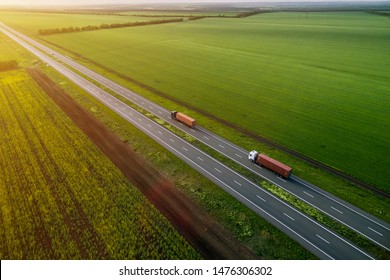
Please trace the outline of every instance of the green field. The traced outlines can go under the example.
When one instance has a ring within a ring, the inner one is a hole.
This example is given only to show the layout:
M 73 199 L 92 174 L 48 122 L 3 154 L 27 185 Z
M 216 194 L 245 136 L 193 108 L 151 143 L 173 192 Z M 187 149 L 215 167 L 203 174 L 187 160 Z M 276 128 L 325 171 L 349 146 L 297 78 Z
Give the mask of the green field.
M 84 14 L 49 13 L 37 12 L 29 12 L 1 11 L 0 9 L 0 21 L 8 22 L 11 24 L 21 32 L 25 32 L 25 34 L 34 35 L 38 34 L 38 30 L 43 29 L 63 28 L 72 27 L 79 27 L 91 25 L 94 26 L 98 26 L 104 23 L 107 24 L 121 23 L 136 22 L 145 22 L 153 20 L 167 19 L 163 17 L 152 18 L 126 15 L 121 16 L 117 15 L 106 15 Z
M 385 175 L 390 164 L 389 150 L 390 138 L 388 121 L 390 117 L 390 83 L 388 79 L 390 75 L 390 23 L 386 17 L 359 12 L 337 12 L 331 13 L 280 13 L 264 14 L 241 19 L 205 19 L 193 22 L 102 31 L 79 34 L 57 35 L 44 38 L 165 92 L 174 97 L 185 101 L 309 156 L 355 176 L 367 182 L 389 191 L 390 179 Z M 36 22 L 30 26 L 36 26 L 27 32 L 27 22 L 19 21 L 16 25 L 15 20 L 0 15 L 0 19 L 31 34 L 38 27 Z
M 188 259 L 199 258 L 198 254 L 170 224 L 122 174 L 54 104 L 24 70 L 0 73 L 0 201 L 0 259 Z

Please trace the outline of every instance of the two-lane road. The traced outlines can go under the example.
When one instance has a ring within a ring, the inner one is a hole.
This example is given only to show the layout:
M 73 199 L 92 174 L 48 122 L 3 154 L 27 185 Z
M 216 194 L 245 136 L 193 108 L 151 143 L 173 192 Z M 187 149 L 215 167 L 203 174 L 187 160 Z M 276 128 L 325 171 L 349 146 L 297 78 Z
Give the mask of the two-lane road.
M 339 236 L 266 191 L 251 182 L 182 139 L 138 112 L 61 64 L 50 57 L 42 53 L 1 26 L 2 31 L 35 55 L 61 73 L 118 114 L 148 135 L 163 146 L 203 174 L 233 196 L 297 241 L 309 250 L 322 259 L 371 259 L 370 256 L 343 238 Z

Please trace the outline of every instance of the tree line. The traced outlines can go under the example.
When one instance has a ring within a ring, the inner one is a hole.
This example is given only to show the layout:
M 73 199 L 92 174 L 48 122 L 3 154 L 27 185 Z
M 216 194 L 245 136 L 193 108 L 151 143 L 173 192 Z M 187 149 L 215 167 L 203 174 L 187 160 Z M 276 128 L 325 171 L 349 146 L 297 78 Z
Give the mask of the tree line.
M 18 63 L 17 62 L 13 60 L 8 60 L 10 61 L 0 61 L 0 72 L 2 71 L 6 71 L 16 69 L 18 67 Z
M 120 28 L 127 27 L 142 26 L 146 25 L 159 24 L 177 22 L 181 22 L 184 20 L 181 18 L 179 19 L 173 19 L 157 20 L 142 22 L 138 22 L 116 23 L 108 24 L 104 23 L 99 25 L 91 25 L 80 27 L 65 27 L 61 28 L 41 29 L 37 32 L 41 35 L 46 35 L 62 33 L 80 32 L 87 31 L 91 31 L 105 29 Z
M 390 11 L 369 11 L 367 12 L 372 14 L 384 16 L 390 17 Z

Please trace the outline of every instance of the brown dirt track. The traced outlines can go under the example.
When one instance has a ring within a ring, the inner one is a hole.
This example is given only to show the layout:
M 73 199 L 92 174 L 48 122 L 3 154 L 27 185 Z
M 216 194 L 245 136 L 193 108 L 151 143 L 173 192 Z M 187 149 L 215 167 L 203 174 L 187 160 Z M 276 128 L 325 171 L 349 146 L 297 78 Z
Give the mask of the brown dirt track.
M 232 236 L 229 232 L 209 216 L 183 193 L 171 182 L 134 152 L 131 148 L 82 107 L 39 69 L 31 68 L 27 71 L 48 95 L 73 121 L 93 142 L 122 172 L 154 205 L 186 239 L 191 245 L 199 251 L 204 258 L 209 259 L 258 259 L 256 255 Z

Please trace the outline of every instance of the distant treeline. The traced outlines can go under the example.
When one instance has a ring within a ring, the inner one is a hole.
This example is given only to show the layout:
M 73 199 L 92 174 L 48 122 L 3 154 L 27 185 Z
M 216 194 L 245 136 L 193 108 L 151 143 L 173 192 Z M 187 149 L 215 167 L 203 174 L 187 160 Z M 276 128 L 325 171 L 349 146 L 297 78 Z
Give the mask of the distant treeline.
M 272 11 L 268 11 L 260 10 L 262 11 L 257 10 L 259 11 L 250 11 L 241 13 L 235 16 L 237 18 L 242 18 L 247 17 L 258 14 L 263 13 L 268 13 Z
M 390 17 L 390 11 L 368 11 L 368 13 L 379 15 L 384 16 Z
M 176 22 L 181 22 L 184 20 L 180 18 L 181 19 L 173 19 L 157 20 L 142 22 L 136 22 L 118 23 L 108 24 L 104 23 L 99 25 L 91 25 L 80 27 L 67 27 L 59 28 L 45 29 L 41 29 L 38 31 L 40 35 L 45 35 L 63 33 L 80 32 L 87 31 L 91 31 L 105 29 L 119 28 L 128 27 L 140 26 L 156 24 L 160 24 Z
M 10 61 L 0 61 L 0 72 L 5 71 L 17 69 L 18 65 L 18 63 L 17 62 L 13 60 L 8 60 Z
M 201 15 L 197 16 L 185 14 L 179 15 L 172 15 L 160 14 L 150 15 L 138 14 L 134 14 L 131 16 L 140 17 L 152 17 L 150 18 L 157 17 L 180 17 L 187 18 L 187 16 L 189 20 L 193 20 L 207 18 L 242 18 L 262 13 L 266 13 L 273 12 L 272 10 L 257 10 L 253 11 L 250 11 L 239 13 L 235 15 L 227 15 L 223 14 L 215 15 Z
M 205 16 L 191 16 L 187 18 L 189 19 L 187 20 L 197 20 L 202 19 L 207 17 Z

